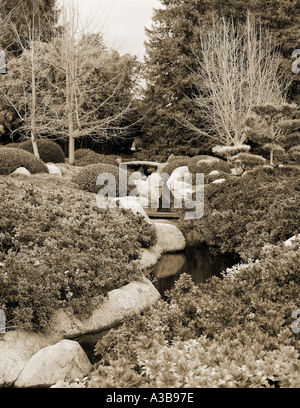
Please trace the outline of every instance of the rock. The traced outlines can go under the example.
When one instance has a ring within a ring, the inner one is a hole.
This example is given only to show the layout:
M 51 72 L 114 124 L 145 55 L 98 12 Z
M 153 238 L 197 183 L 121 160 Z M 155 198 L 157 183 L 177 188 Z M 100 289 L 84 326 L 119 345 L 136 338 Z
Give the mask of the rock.
M 145 197 L 141 197 L 127 196 L 129 197 L 125 197 L 113 198 L 111 202 L 116 204 L 121 208 L 128 209 L 132 210 L 134 214 L 139 214 L 143 216 L 147 222 L 151 223 L 151 222 L 143 207 L 148 207 L 148 199 Z
M 162 193 L 162 181 L 161 176 L 157 173 L 152 173 L 148 178 L 147 180 L 148 184 L 148 197 L 151 203 L 151 208 L 157 208 L 158 210 L 159 204 L 159 198 L 161 197 Z
M 296 235 L 295 235 L 284 242 L 284 245 L 287 246 L 292 246 L 294 240 L 295 241 L 296 239 L 300 240 L 300 234 Z
M 186 243 L 185 239 L 181 231 L 175 225 L 158 223 L 154 223 L 156 230 L 158 239 L 157 243 L 162 249 L 164 253 L 172 253 L 184 250 Z
M 142 251 L 141 258 L 138 262 L 139 266 L 142 271 L 153 268 L 157 263 L 162 256 L 163 252 L 163 250 L 159 245 L 155 245 L 155 246 L 148 248 L 143 248 Z
M 11 175 L 16 174 L 24 175 L 29 176 L 31 173 L 24 167 L 21 167 L 17 168 L 13 173 L 12 171 Z
M 226 179 L 222 178 L 224 179 L 219 179 L 215 180 L 212 182 L 211 183 L 215 184 L 222 183 L 226 181 Z
M 80 345 L 77 342 L 69 340 L 62 340 L 54 345 L 48 346 L 40 350 L 32 356 L 18 377 L 13 386 L 20 388 L 25 387 L 50 386 L 60 381 L 71 381 L 76 378 L 82 378 L 91 372 L 92 366 L 87 356 Z
M 189 171 L 187 166 L 181 166 L 174 170 L 169 178 L 166 183 L 168 187 L 172 193 L 175 199 L 180 202 L 182 201 L 186 202 L 192 198 L 193 190 L 191 183 L 192 179 L 191 174 Z
M 174 183 L 174 182 L 183 181 L 188 181 L 184 179 L 187 178 L 191 175 L 187 166 L 182 166 L 175 169 L 174 170 L 169 178 L 166 183 L 170 189 L 171 189 Z
M 221 173 L 217 170 L 214 170 L 210 172 L 209 175 L 210 176 L 220 175 L 219 174 Z
M 91 314 L 88 318 L 80 320 L 78 316 L 74 314 L 71 308 L 64 308 L 57 311 L 49 322 L 49 327 L 53 328 L 60 338 L 74 338 L 85 333 L 101 331 L 122 322 L 126 318 L 140 312 L 155 302 L 160 298 L 160 294 L 151 282 L 146 277 L 142 277 L 139 281 L 132 282 L 118 289 L 115 289 L 109 292 L 108 295 Z
M 42 348 L 49 345 L 53 340 L 45 335 L 38 333 L 27 332 L 19 330 L 14 331 L 10 331 L 2 335 L 0 339 L 0 388 L 6 386 L 11 386 L 16 380 L 22 370 L 32 356 Z
M 59 167 L 53 164 L 49 163 L 46 164 L 46 165 L 48 169 L 49 173 L 50 174 L 55 175 L 62 176 L 62 172 Z

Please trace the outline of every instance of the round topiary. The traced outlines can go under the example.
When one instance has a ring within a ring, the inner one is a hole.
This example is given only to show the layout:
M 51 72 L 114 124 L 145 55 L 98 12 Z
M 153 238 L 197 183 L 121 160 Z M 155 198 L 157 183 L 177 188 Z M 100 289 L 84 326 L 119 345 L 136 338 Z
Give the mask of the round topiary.
M 116 183 L 116 196 L 119 196 L 119 171 L 126 173 L 127 181 L 128 179 L 128 175 L 126 171 L 121 169 L 116 166 L 108 164 L 99 163 L 97 164 L 93 164 L 82 168 L 77 175 L 74 176 L 73 181 L 77 184 L 80 189 L 88 191 L 92 193 L 98 193 L 103 186 L 103 184 L 97 183 L 98 176 L 104 173 L 108 173 L 115 177 Z M 112 194 L 108 194 L 113 197 L 114 195 L 113 191 Z
M 118 160 L 119 156 L 115 155 L 108 155 L 100 154 L 88 149 L 79 149 L 75 151 L 75 165 L 78 166 L 87 166 L 91 164 L 99 164 L 97 163 L 109 164 L 113 165 L 118 166 L 117 158 Z
M 0 147 L 18 148 L 20 147 L 20 143 L 14 142 L 10 143 L 9 143 L 3 146 Z
M 42 160 L 38 158 L 33 154 L 28 152 L 21 149 L 11 148 L 7 148 L 5 147 L 0 149 L 0 174 L 6 175 L 10 174 L 20 167 L 24 167 L 31 173 L 48 173 L 47 167 Z
M 64 153 L 62 149 L 58 144 L 51 140 L 47 139 L 38 139 L 37 142 L 38 149 L 41 160 L 46 163 L 65 163 L 65 157 Z M 33 149 L 31 140 L 30 139 L 20 144 L 20 148 L 29 152 L 33 154 Z

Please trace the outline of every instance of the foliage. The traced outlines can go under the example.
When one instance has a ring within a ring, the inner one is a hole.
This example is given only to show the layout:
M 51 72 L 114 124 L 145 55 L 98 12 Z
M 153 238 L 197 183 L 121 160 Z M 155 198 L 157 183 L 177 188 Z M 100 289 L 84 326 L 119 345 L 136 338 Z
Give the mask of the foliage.
M 42 41 L 49 41 L 53 35 L 54 27 L 58 18 L 58 13 L 56 7 L 56 0 L 38 0 L 33 2 L 32 0 L 24 0 L 21 2 L 17 0 L 3 1 L 0 7 L 0 15 L 3 19 L 2 24 L 2 31 L 1 40 L 3 48 L 7 50 L 9 54 L 16 56 L 20 56 L 23 51 L 22 44 L 25 48 L 29 48 L 30 34 L 28 26 L 38 25 L 40 29 L 40 37 Z
M 196 286 L 187 274 L 182 274 L 169 294 L 169 302 L 161 301 L 144 312 L 142 316 L 136 316 L 117 329 L 106 334 L 96 345 L 95 352 L 99 360 L 88 382 L 87 387 L 151 387 L 155 388 L 168 387 L 218 387 L 238 388 L 259 387 L 299 387 L 300 349 L 300 338 L 290 329 L 293 322 L 292 312 L 297 309 L 300 290 L 299 270 L 300 256 L 299 242 L 292 247 L 270 246 L 264 250 L 260 260 L 237 265 L 225 272 L 223 279 L 215 277 L 205 283 Z
M 268 103 L 266 104 L 258 105 L 252 107 L 252 112 L 256 115 L 247 117 L 245 132 L 248 138 L 254 142 L 261 144 L 261 148 L 270 152 L 270 164 L 274 165 L 274 157 L 277 153 L 279 157 L 286 154 L 285 148 L 290 148 L 294 145 L 300 143 L 300 135 L 299 131 L 300 127 L 300 119 L 295 118 L 295 114 L 299 116 L 298 108 L 296 104 L 289 104 L 285 103 L 279 104 L 274 104 Z
M 106 155 L 97 153 L 89 149 L 79 149 L 75 151 L 75 163 L 73 163 L 77 166 L 86 166 L 92 164 L 101 163 L 108 164 L 116 166 L 118 166 L 118 161 L 116 160 L 120 158 L 120 157 L 116 155 Z
M 76 313 L 88 315 L 102 300 L 108 291 L 122 286 L 134 280 L 138 280 L 141 275 L 134 260 L 139 259 L 141 247 L 148 247 L 155 243 L 156 235 L 153 226 L 144 221 L 143 217 L 135 215 L 130 210 L 112 209 L 101 209 L 96 206 L 95 196 L 70 187 L 53 176 L 47 175 L 47 183 L 42 176 L 35 176 L 31 179 L 1 177 L 0 261 L 0 308 L 5 310 L 8 328 L 15 327 L 30 330 L 41 330 L 46 327 L 51 314 L 60 307 L 71 306 Z
M 174 0 L 161 0 L 161 7 L 157 7 L 153 13 L 153 25 L 146 30 L 148 38 L 146 45 L 146 70 L 145 74 L 147 85 L 144 101 L 139 108 L 142 116 L 147 112 L 143 120 L 144 139 L 147 146 L 147 151 L 153 151 L 157 154 L 185 154 L 187 149 L 196 148 L 209 151 L 211 147 L 203 137 L 195 141 L 194 135 L 182 127 L 182 119 L 186 118 L 201 129 L 202 118 L 196 116 L 194 108 L 186 98 L 195 94 L 195 89 L 193 85 L 193 73 L 196 67 L 196 61 L 192 50 L 196 49 L 199 26 L 205 30 L 211 28 L 212 19 L 220 16 L 241 23 L 246 20 L 248 10 L 255 17 L 255 21 L 271 32 L 273 39 L 273 44 L 283 57 L 280 71 L 292 79 L 292 83 L 289 89 L 289 95 L 295 102 L 299 101 L 299 76 L 292 74 L 291 65 L 291 54 L 293 50 L 300 47 L 299 41 L 300 37 L 298 15 L 299 1 L 282 0 L 278 1 L 250 0 L 246 2 L 235 0 L 192 0 L 188 1 Z
M 123 146 L 134 130 L 133 123 L 137 120 L 135 110 L 132 105 L 133 95 L 136 91 L 136 80 L 140 66 L 135 57 L 128 55 L 121 56 L 115 51 L 110 51 L 104 46 L 101 34 L 81 35 L 72 45 L 67 28 L 71 27 L 67 23 L 64 31 L 57 32 L 51 42 L 40 41 L 38 35 L 30 42 L 31 50 L 25 49 L 20 57 L 7 61 L 8 73 L 4 81 L 1 85 L 1 93 L 0 106 L 2 111 L 0 117 L 1 124 L 6 133 L 20 134 L 27 137 L 33 133 L 38 137 L 50 136 L 57 139 L 70 140 L 69 153 L 73 153 L 73 141 L 87 138 L 103 144 L 112 144 L 121 138 Z
M 261 168 L 242 177 L 235 177 L 225 183 L 214 185 L 208 185 L 205 191 L 204 214 L 202 218 L 188 222 L 183 222 L 182 227 L 195 228 L 202 241 L 222 252 L 236 252 L 244 259 L 258 256 L 264 244 L 270 243 L 274 244 L 298 233 L 300 229 L 299 222 L 300 218 L 299 207 L 300 194 L 299 173 L 295 173 L 295 168 L 287 169 L 281 168 L 275 169 L 270 173 L 269 168 Z M 285 174 L 288 170 L 289 174 Z
M 194 95 L 189 97 L 202 120 L 200 127 L 187 120 L 183 119 L 183 123 L 199 137 L 205 136 L 223 145 L 242 145 L 247 137 L 244 132 L 244 119 L 249 113 L 254 105 L 265 103 L 279 103 L 285 100 L 286 79 L 279 76 L 278 71 L 281 61 L 279 52 L 275 50 L 270 33 L 262 29 L 260 25 L 256 24 L 252 16 L 248 14 L 245 23 L 235 22 L 231 19 L 217 18 L 210 27 L 199 28 L 198 40 L 194 50 L 194 57 L 198 65 L 193 74 L 195 90 Z
M 37 143 L 40 159 L 47 163 L 65 163 L 65 157 L 64 153 L 62 149 L 58 144 L 51 140 L 43 138 L 44 139 L 37 139 Z M 27 140 L 27 141 L 20 143 L 19 147 L 24 150 L 29 151 L 27 152 L 33 153 L 33 149 L 31 140 Z
M 14 171 L 19 167 L 24 167 L 31 173 L 48 173 L 48 170 L 46 166 L 43 161 L 39 159 L 31 153 L 20 149 L 4 147 L 0 149 L 0 174 L 8 175 Z
M 291 147 L 288 152 L 290 156 L 296 163 L 300 164 L 300 145 L 296 145 L 298 146 Z
M 116 183 L 116 191 L 109 191 L 109 196 L 113 197 L 118 196 L 119 188 L 119 175 L 122 174 L 127 181 L 130 173 L 116 166 L 109 164 L 103 163 L 99 163 L 95 164 L 92 164 L 82 168 L 74 177 L 73 181 L 77 184 L 80 189 L 88 191 L 92 193 L 98 193 L 100 189 L 104 187 L 102 183 L 97 185 L 97 180 L 98 176 L 105 173 L 113 176 Z

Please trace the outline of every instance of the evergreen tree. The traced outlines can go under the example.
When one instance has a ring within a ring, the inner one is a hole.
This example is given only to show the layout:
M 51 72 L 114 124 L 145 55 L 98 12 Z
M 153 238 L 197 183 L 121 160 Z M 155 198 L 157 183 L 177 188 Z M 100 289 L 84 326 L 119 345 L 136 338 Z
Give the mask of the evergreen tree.
M 183 117 L 193 122 L 197 128 L 201 127 L 201 117 L 197 117 L 197 113 L 190 103 L 187 98 L 195 94 L 192 75 L 196 63 L 192 50 L 196 44 L 198 28 L 204 28 L 209 25 L 214 17 L 221 16 L 241 22 L 246 20 L 248 10 L 255 18 L 256 22 L 260 22 L 262 26 L 270 30 L 273 37 L 273 43 L 279 50 L 282 56 L 281 70 L 293 80 L 289 92 L 289 98 L 296 101 L 300 94 L 300 80 L 292 71 L 291 67 L 292 61 L 291 57 L 293 50 L 300 47 L 300 0 L 276 0 L 272 1 L 258 0 L 201 0 L 161 0 L 162 7 L 154 11 L 152 28 L 146 30 L 147 35 L 145 64 L 146 68 L 145 78 L 147 83 L 144 99 L 141 108 L 142 115 L 146 114 L 143 124 L 144 140 L 154 153 L 160 153 L 163 149 L 166 154 L 185 152 L 188 146 L 189 152 L 196 153 L 212 148 L 205 139 L 194 139 L 193 132 L 188 132 L 181 124 Z
M 279 105 L 269 104 L 252 107 L 252 110 L 256 116 L 251 116 L 246 119 L 246 125 L 245 132 L 249 139 L 261 145 L 261 148 L 269 152 L 270 161 L 270 165 L 274 165 L 275 163 L 276 156 L 284 155 L 287 149 L 290 149 L 300 144 L 300 123 L 298 107 L 296 104 L 289 104 L 285 103 Z
M 23 52 L 23 46 L 29 47 L 32 35 L 31 31 L 33 26 L 35 26 L 35 30 L 38 30 L 41 41 L 47 41 L 53 36 L 54 30 L 54 26 L 58 18 L 58 10 L 56 6 L 56 0 L 5 0 L 1 2 L 0 9 L 0 18 L 2 22 L 2 29 L 1 38 L 2 46 L 9 55 L 18 56 Z

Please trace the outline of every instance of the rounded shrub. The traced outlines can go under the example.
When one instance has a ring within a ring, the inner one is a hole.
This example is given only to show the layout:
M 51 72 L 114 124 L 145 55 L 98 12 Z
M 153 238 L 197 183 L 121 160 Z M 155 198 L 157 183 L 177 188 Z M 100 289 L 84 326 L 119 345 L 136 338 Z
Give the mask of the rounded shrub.
M 109 164 L 117 166 L 118 164 L 117 159 L 119 159 L 119 156 L 115 155 L 109 155 L 99 154 L 89 149 L 79 149 L 75 151 L 75 165 L 78 166 L 88 166 L 88 165 L 101 163 L 105 164 Z
M 3 146 L 0 147 L 18 148 L 20 147 L 20 143 L 14 142 L 10 143 L 9 143 Z
M 65 161 L 65 157 L 64 153 L 62 149 L 58 144 L 51 140 L 47 139 L 38 139 L 37 142 L 40 157 L 43 162 L 48 163 L 64 163 Z M 20 144 L 20 149 L 26 150 L 27 151 L 31 153 L 33 153 L 33 149 L 31 140 L 30 139 Z
M 7 148 L 5 147 L 0 149 L 0 174 L 6 175 L 10 174 L 20 167 L 24 167 L 31 173 L 48 173 L 47 167 L 42 160 L 38 158 L 33 154 L 23 150 L 14 148 Z
M 119 188 L 119 170 L 126 173 L 127 180 L 128 179 L 128 175 L 126 171 L 120 169 L 116 166 L 110 164 L 102 163 L 94 164 L 82 168 L 76 176 L 74 176 L 73 180 L 78 186 L 82 190 L 88 191 L 92 193 L 98 193 L 100 189 L 104 187 L 104 184 L 97 183 L 98 176 L 104 173 L 109 173 L 115 178 L 116 182 L 116 196 L 118 196 Z M 114 196 L 114 191 L 110 193 Z

